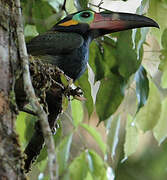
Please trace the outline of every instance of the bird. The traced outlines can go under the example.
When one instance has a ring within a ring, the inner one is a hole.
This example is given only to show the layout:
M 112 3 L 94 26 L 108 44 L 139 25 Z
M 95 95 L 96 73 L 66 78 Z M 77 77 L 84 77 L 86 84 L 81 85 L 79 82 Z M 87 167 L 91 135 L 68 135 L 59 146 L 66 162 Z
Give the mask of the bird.
M 61 69 L 64 73 L 75 81 L 84 73 L 87 67 L 89 56 L 89 48 L 91 41 L 103 35 L 130 29 L 145 27 L 154 27 L 159 28 L 159 25 L 155 21 L 150 18 L 141 15 L 119 12 L 108 11 L 96 12 L 90 9 L 86 9 L 69 15 L 60 21 L 49 30 L 43 34 L 34 37 L 31 41 L 27 43 L 27 52 L 33 56 L 37 56 L 45 63 L 49 63 L 56 66 Z
M 147 17 L 141 15 L 126 13 L 108 11 L 96 12 L 90 9 L 86 9 L 69 15 L 54 25 L 51 29 L 44 33 L 37 36 L 32 39 L 26 44 L 28 53 L 29 54 L 38 59 L 44 63 L 54 65 L 60 69 L 69 77 L 74 81 L 80 78 L 85 71 L 86 70 L 89 58 L 89 51 L 90 43 L 95 39 L 103 35 L 125 30 L 136 28 L 145 27 L 155 27 L 159 28 L 158 24 L 153 20 Z M 25 170 L 28 172 L 30 169 L 31 164 L 34 160 L 39 154 L 43 146 L 44 142 L 44 138 L 41 130 L 39 121 L 37 121 L 35 125 L 35 131 L 30 141 L 24 151 L 27 157 L 25 160 Z M 56 93 L 50 89 L 46 93 L 46 101 L 48 105 L 48 111 L 49 113 L 48 118 L 49 124 L 51 129 L 54 129 L 54 125 L 56 124 L 58 115 L 61 113 L 62 105 L 62 93 Z M 21 104 L 20 107 L 22 107 L 23 101 L 21 97 L 26 97 L 26 92 L 19 93 L 24 89 L 20 87 L 20 81 L 18 81 L 16 88 L 16 96 L 17 104 Z M 23 81 L 21 78 L 21 82 Z

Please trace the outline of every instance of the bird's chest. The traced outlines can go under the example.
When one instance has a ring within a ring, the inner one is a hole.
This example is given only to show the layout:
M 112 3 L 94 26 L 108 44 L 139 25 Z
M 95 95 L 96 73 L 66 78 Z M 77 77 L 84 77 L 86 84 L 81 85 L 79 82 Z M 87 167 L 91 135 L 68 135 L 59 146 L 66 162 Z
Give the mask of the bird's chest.
M 57 63 L 58 67 L 64 71 L 66 75 L 67 75 L 75 80 L 76 79 L 80 77 L 84 72 L 86 68 L 88 60 L 89 53 L 89 49 L 88 44 L 84 43 L 81 47 L 74 50 L 71 53 L 62 55 L 58 57 L 57 58 Z

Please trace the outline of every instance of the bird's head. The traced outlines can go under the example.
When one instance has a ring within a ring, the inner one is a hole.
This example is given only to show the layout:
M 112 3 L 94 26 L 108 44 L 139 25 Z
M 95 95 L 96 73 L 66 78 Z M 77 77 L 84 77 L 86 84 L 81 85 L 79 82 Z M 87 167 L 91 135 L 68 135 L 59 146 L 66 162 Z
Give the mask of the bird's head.
M 157 27 L 159 28 L 158 24 L 153 20 L 147 17 L 140 15 L 133 14 L 127 13 L 121 13 L 109 11 L 105 11 L 98 13 L 91 10 L 83 10 L 69 15 L 54 26 L 52 30 L 54 30 L 66 32 L 74 32 L 79 33 L 83 35 L 86 34 L 92 36 L 92 38 L 95 38 L 102 35 L 129 29 L 144 27 Z

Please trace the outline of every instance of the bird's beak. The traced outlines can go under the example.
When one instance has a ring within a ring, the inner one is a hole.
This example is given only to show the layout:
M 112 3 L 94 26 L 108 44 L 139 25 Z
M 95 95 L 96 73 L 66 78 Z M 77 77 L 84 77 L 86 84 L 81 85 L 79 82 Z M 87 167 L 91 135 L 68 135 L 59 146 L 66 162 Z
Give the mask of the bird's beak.
M 159 28 L 159 25 L 153 20 L 147 17 L 140 15 L 133 14 L 127 13 L 119 13 L 108 11 L 104 11 L 100 13 L 95 13 L 94 17 L 94 21 L 90 24 L 90 29 L 101 29 L 109 33 L 125 30 L 130 29 L 144 27 L 155 27 Z

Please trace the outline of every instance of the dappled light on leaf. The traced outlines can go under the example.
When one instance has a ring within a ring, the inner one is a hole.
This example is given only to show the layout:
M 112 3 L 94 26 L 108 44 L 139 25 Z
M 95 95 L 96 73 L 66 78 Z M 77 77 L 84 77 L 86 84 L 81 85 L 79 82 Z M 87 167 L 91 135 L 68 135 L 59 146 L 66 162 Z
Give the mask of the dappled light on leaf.
M 110 117 L 107 121 L 109 122 L 107 123 L 109 127 L 108 126 L 107 132 L 108 130 L 107 141 L 107 152 L 112 159 L 114 159 L 116 155 L 116 151 L 118 147 L 116 146 L 118 146 L 120 129 L 120 117 L 118 116 L 114 116 L 116 117 Z
M 145 132 L 146 131 L 153 129 L 154 127 L 157 123 L 160 117 L 161 109 L 161 99 L 160 94 L 155 84 L 150 80 L 149 81 L 149 90 L 150 88 L 148 99 L 144 107 L 143 106 L 137 114 L 136 117 L 136 122 L 138 127 Z
M 139 68 L 135 75 L 136 87 L 136 93 L 138 101 L 138 107 L 137 111 L 139 111 L 140 108 L 144 106 L 147 100 L 149 91 L 149 81 L 147 77 L 147 73 L 143 66 L 139 66 L 141 67 Z
M 167 124 L 166 119 L 167 103 L 167 98 L 165 98 L 162 102 L 162 110 L 160 116 L 160 118 L 158 122 L 153 131 L 155 137 L 159 143 L 159 146 L 163 141 L 164 143 L 164 141 L 167 137 Z
M 124 96 L 124 88 L 125 84 L 124 80 L 120 77 L 113 74 L 112 73 L 110 77 L 107 77 L 102 80 L 101 81 L 99 90 L 97 94 L 96 103 L 96 109 L 98 116 L 99 114 L 100 121 L 104 121 L 105 120 L 112 114 L 116 111 L 122 100 Z
M 132 116 L 128 115 L 126 122 L 126 133 L 125 137 L 124 152 L 124 156 L 125 160 L 127 158 L 135 152 L 136 152 L 139 140 L 139 133 L 136 126 L 135 121 Z

